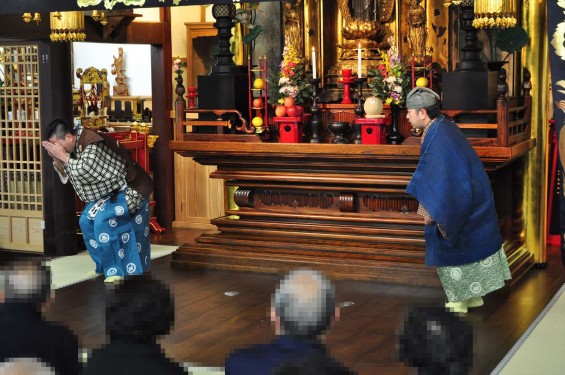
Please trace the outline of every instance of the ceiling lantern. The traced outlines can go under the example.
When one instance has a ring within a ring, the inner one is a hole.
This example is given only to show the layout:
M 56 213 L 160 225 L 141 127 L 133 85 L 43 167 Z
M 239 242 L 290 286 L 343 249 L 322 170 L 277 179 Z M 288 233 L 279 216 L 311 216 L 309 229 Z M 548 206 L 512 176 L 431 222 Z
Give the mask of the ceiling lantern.
M 497 28 L 501 29 L 513 27 L 517 24 L 516 15 L 516 7 L 515 0 L 474 0 L 474 14 L 475 18 L 472 25 L 476 28 Z
M 51 30 L 50 39 L 55 42 L 80 41 L 84 41 L 86 38 L 84 31 L 84 11 L 71 11 L 69 12 L 50 12 L 50 26 Z

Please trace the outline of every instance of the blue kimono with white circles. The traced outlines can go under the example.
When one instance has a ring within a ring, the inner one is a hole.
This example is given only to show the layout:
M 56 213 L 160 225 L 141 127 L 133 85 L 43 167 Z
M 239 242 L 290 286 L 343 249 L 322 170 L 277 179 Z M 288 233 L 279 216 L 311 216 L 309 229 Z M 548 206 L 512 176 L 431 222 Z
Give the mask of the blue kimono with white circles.
M 80 225 L 88 252 L 96 265 L 96 273 L 105 275 L 105 277 L 118 276 L 123 277 L 129 275 L 141 274 L 150 267 L 150 239 L 149 216 L 149 205 L 146 198 L 139 209 L 133 216 L 129 214 L 124 191 L 120 191 L 113 202 L 109 197 L 88 203 L 81 214 Z

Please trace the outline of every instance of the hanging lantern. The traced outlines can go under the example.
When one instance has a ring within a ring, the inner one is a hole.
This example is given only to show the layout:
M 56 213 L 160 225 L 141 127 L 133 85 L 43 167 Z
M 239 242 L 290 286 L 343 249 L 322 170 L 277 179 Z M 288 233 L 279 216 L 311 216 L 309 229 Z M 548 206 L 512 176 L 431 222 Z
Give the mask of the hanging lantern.
M 106 14 L 103 10 L 100 16 L 100 20 L 99 18 L 100 23 L 104 26 L 108 24 L 108 19 Z
M 84 12 L 80 11 L 72 11 L 70 12 L 54 12 L 50 13 L 50 22 L 51 30 L 50 39 L 55 42 L 78 41 L 83 41 L 87 38 L 84 32 Z
M 34 13 L 33 21 L 34 21 L 38 24 L 42 21 L 41 14 L 39 13 Z
M 101 16 L 99 11 L 97 10 L 93 10 L 91 16 L 92 19 L 97 22 L 100 21 Z
M 472 25 L 476 28 L 497 28 L 501 29 L 513 27 L 517 24 L 516 15 L 516 7 L 515 0 L 474 0 L 474 12 L 475 18 Z

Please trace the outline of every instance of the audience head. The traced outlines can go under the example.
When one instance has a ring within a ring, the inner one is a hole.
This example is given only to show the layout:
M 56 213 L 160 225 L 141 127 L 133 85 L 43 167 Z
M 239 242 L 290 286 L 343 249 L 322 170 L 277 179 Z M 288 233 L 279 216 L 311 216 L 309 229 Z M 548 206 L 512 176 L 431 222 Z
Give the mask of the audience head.
M 417 368 L 420 375 L 463 375 L 468 373 L 472 366 L 473 354 L 473 329 L 470 323 L 441 307 L 418 306 L 411 309 L 407 315 L 399 336 L 399 357 L 406 365 Z
M 13 358 L 15 359 L 10 359 L 4 362 L 0 363 L 0 375 L 54 375 L 56 374 L 53 368 L 52 368 L 41 360 L 36 358 Z
M 0 272 L 0 286 L 2 286 L 4 303 L 23 303 L 34 304 L 39 308 L 49 299 L 51 292 L 51 272 L 49 267 L 42 260 L 15 260 L 6 265 Z
M 281 333 L 296 337 L 316 338 L 323 334 L 328 329 L 337 313 L 334 288 L 331 282 L 320 272 L 307 269 L 301 269 L 290 272 L 280 283 L 272 299 L 272 317 L 279 326 Z
M 119 282 L 108 291 L 106 309 L 106 329 L 111 341 L 117 341 L 135 343 L 147 343 L 154 342 L 159 336 L 168 334 L 174 322 L 174 301 L 170 291 L 164 283 L 153 278 L 148 274 L 129 276 Z

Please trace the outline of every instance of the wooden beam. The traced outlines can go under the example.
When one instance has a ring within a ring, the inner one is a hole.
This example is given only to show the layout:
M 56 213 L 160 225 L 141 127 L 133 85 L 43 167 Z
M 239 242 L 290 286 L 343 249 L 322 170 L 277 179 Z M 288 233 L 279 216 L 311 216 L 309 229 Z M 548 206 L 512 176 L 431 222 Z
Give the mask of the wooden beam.
M 103 26 L 103 40 L 109 40 L 114 41 L 118 39 L 126 30 L 135 18 L 141 16 L 140 14 L 134 14 L 132 10 L 122 10 L 120 11 L 109 11 L 107 17 L 108 23 Z
M 127 43 L 152 44 L 162 44 L 164 39 L 165 40 L 163 22 L 132 22 L 127 28 Z

